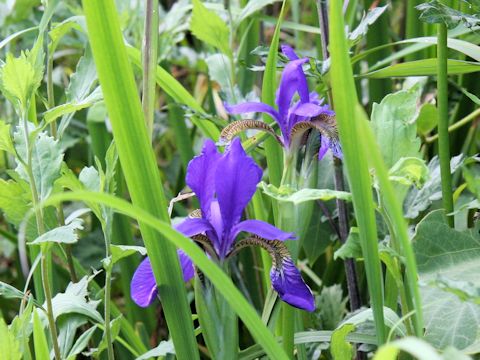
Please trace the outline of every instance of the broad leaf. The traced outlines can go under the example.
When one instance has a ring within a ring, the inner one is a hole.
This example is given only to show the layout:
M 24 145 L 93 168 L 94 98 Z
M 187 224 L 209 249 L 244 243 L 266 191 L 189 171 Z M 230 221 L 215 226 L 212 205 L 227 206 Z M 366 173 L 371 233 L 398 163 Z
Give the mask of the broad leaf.
M 218 14 L 213 11 L 206 8 L 200 0 L 193 0 L 193 14 L 191 19 L 190 28 L 194 36 L 219 50 L 224 54 L 230 57 L 233 55 L 229 44 L 230 33 L 227 24 L 222 20 Z
M 72 347 L 66 358 L 68 360 L 74 360 L 77 354 L 78 355 L 79 354 L 87 347 L 90 340 L 94 333 L 97 328 L 97 324 L 93 326 L 86 331 L 81 334 L 75 343 Z
M 84 316 L 75 314 L 71 314 L 68 316 L 62 316 L 57 320 L 58 326 L 58 341 L 62 358 L 66 358 L 69 353 L 75 339 L 76 334 L 79 327 L 85 325 L 87 322 L 87 318 Z
M 380 148 L 387 167 L 390 168 L 402 157 L 419 157 L 420 141 L 417 137 L 416 125 L 415 120 L 417 116 L 417 109 L 416 104 L 420 95 L 417 87 L 397 92 L 386 96 L 379 105 L 374 102 L 372 112 L 371 123 L 375 136 L 377 142 Z
M 422 284 L 422 293 L 426 323 L 425 338 L 440 350 L 451 345 L 461 350 L 478 342 L 478 329 L 480 325 L 480 279 L 478 275 L 480 271 L 480 236 L 477 228 L 459 232 L 449 227 L 443 210 L 436 210 L 427 215 L 418 225 L 413 243 L 417 259 L 420 280 Z
M 154 357 L 164 357 L 168 355 L 169 354 L 175 354 L 175 350 L 172 341 L 161 341 L 159 345 L 155 348 L 143 354 L 135 359 L 136 360 L 147 360 Z
M 438 116 L 438 111 L 436 106 L 429 103 L 425 103 L 421 108 L 417 120 L 417 132 L 420 134 L 425 136 L 433 130 L 437 126 Z
M 360 238 L 358 228 L 352 227 L 346 241 L 339 249 L 335 251 L 334 255 L 334 259 L 340 258 L 344 260 L 348 258 L 362 258 L 362 251 L 360 242 Z
M 29 244 L 34 245 L 39 245 L 45 243 L 57 243 L 72 244 L 78 242 L 78 236 L 77 231 L 83 229 L 83 219 L 75 219 L 69 223 L 63 226 L 58 227 L 47 232 L 43 234 Z
M 112 265 L 113 265 L 120 260 L 124 258 L 132 255 L 138 253 L 144 256 L 147 254 L 146 249 L 143 247 L 139 246 L 117 245 L 112 245 L 110 246 L 111 256 L 112 256 L 111 261 Z
M 31 208 L 31 196 L 22 185 L 12 180 L 6 181 L 0 178 L 0 209 L 3 211 L 9 222 L 15 225 L 19 225 L 23 220 L 26 213 Z
M 11 138 L 10 129 L 10 124 L 6 124 L 3 120 L 0 120 L 0 151 L 5 151 L 11 154 L 15 154 L 13 143 Z
M 355 330 L 355 325 L 346 323 L 341 326 L 333 332 L 331 342 L 331 352 L 334 360 L 351 359 L 353 356 L 353 348 L 351 344 L 346 340 L 348 334 Z
M 467 27 L 472 27 L 480 24 L 480 18 L 476 15 L 467 14 L 449 7 L 436 0 L 432 0 L 427 3 L 420 4 L 415 8 L 421 12 L 419 19 L 428 23 L 435 24 L 442 23 L 446 25 L 448 29 L 452 29 L 459 25 L 460 21 Z

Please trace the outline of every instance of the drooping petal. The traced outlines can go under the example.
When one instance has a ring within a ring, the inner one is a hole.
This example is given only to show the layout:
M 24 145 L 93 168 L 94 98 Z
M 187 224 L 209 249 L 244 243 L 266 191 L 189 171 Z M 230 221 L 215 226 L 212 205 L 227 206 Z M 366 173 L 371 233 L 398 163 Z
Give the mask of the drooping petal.
M 322 160 L 329 148 L 329 144 L 330 145 L 327 137 L 325 136 L 320 135 L 320 141 L 321 143 L 318 155 L 318 160 Z
M 202 213 L 204 218 L 208 218 L 210 211 L 210 205 L 215 193 L 215 180 L 214 180 L 216 168 L 221 155 L 217 150 L 214 142 L 210 140 L 206 140 L 203 147 L 201 155 L 194 157 L 189 163 L 187 168 L 186 181 L 187 184 L 196 195 L 199 201 Z
M 141 307 L 147 307 L 154 301 L 158 292 L 156 283 L 150 261 L 148 257 L 146 257 L 137 268 L 133 276 L 131 283 L 131 297 L 136 304 Z M 177 252 L 179 258 L 180 264 L 183 274 L 184 281 L 187 282 L 193 278 L 194 274 L 194 266 L 191 260 L 180 248 Z
M 218 201 L 223 222 L 223 235 L 219 249 L 219 253 L 220 259 L 224 257 L 232 244 L 233 240 L 233 227 L 240 221 L 243 210 L 251 199 L 262 176 L 262 171 L 252 158 L 248 156 L 243 149 L 239 138 L 235 138 L 227 152 L 221 159 L 218 164 L 215 181 L 215 185 Z
M 302 68 L 302 65 L 309 61 L 305 58 L 292 61 L 285 66 L 280 82 L 276 97 L 276 102 L 278 107 L 278 111 L 284 122 L 285 123 L 288 117 L 289 111 L 294 94 L 298 92 L 301 103 L 309 102 L 309 94 L 307 80 Z
M 268 240 L 278 240 L 282 241 L 295 239 L 294 233 L 285 232 L 279 229 L 272 225 L 262 221 L 253 219 L 251 220 L 245 220 L 239 223 L 234 227 L 233 234 L 234 237 L 241 232 L 247 232 Z
M 291 258 L 284 258 L 281 264 L 277 264 L 277 266 L 272 268 L 270 274 L 272 285 L 277 292 L 280 298 L 287 303 L 297 308 L 312 312 L 315 310 L 315 299 L 309 287 L 305 283 L 302 278 L 299 270 L 295 266 Z
M 295 52 L 292 47 L 286 44 L 282 44 L 281 47 L 282 52 L 288 59 L 292 61 L 294 60 L 298 60 L 299 58 L 297 54 Z
M 147 256 L 140 264 L 136 270 L 133 276 L 131 283 L 131 296 L 133 300 L 138 306 L 142 307 L 146 307 L 150 305 L 154 300 L 157 294 L 157 287 L 150 261 Z
M 213 230 L 212 226 L 209 221 L 202 218 L 186 218 L 184 221 L 175 226 L 175 229 L 180 232 L 187 237 L 190 237 Z

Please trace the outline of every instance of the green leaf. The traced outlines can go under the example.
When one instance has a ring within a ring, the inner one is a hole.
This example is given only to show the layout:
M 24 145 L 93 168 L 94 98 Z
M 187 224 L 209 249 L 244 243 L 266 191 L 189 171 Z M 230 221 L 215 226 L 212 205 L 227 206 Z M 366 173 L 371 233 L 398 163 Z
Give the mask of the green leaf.
M 426 76 L 431 76 L 436 74 L 437 64 L 437 58 L 431 58 L 429 59 L 425 59 L 401 63 L 393 65 L 374 71 L 358 75 L 364 77 L 372 79 L 380 79 L 394 77 Z M 447 71 L 449 75 L 462 74 L 466 74 L 480 71 L 480 64 L 476 62 L 472 62 L 449 59 L 447 61 Z
M 395 328 L 395 334 L 403 337 L 407 335 L 407 331 L 405 325 L 400 319 L 398 315 L 391 309 L 387 307 L 383 307 L 384 321 L 384 325 L 389 328 Z M 343 321 L 343 324 L 352 324 L 358 327 L 358 325 L 365 323 L 372 322 L 373 320 L 373 313 L 371 308 L 366 308 L 368 309 L 360 310 L 349 317 Z
M 435 105 L 428 103 L 422 105 L 416 122 L 417 124 L 417 132 L 422 135 L 425 136 L 431 132 L 437 125 L 438 117 L 438 113 L 437 108 Z
M 335 329 L 341 322 L 344 318 L 347 312 L 346 305 L 348 298 L 344 297 L 341 285 L 335 284 L 336 285 L 322 287 L 320 295 L 316 299 L 316 306 L 319 311 L 318 318 L 318 328 L 327 329 Z
M 237 25 L 247 18 L 263 8 L 268 5 L 281 1 L 282 0 L 249 0 L 236 19 L 236 21 Z
M 193 0 L 193 12 L 190 25 L 190 28 L 194 36 L 195 36 L 200 40 L 216 48 L 229 57 L 232 58 L 232 52 L 229 44 L 230 32 L 226 23 L 220 18 L 218 14 L 213 11 L 207 9 L 200 0 Z
M 35 359 L 48 359 L 50 358 L 48 345 L 47 340 L 42 323 L 37 312 L 36 308 L 33 312 L 33 327 L 34 345 Z
M 329 189 L 311 189 L 307 188 L 296 191 L 292 188 L 287 186 L 282 186 L 278 188 L 276 186 L 262 182 L 261 185 L 264 193 L 270 197 L 282 202 L 291 202 L 297 205 L 309 201 L 318 200 L 327 201 L 333 199 L 340 199 L 348 201 L 351 201 L 351 194 L 344 191 L 337 191 Z
M 426 321 L 425 338 L 437 348 L 442 349 L 452 345 L 461 350 L 478 342 L 477 331 L 480 326 L 480 279 L 477 275 L 480 271 L 480 236 L 477 228 L 459 232 L 449 227 L 443 210 L 436 210 L 429 214 L 418 224 L 413 242 L 417 259 L 420 279 L 423 284 L 422 290 Z
M 472 27 L 477 25 L 480 23 L 480 19 L 475 15 L 467 14 L 449 7 L 436 0 L 432 0 L 427 3 L 420 4 L 415 8 L 421 12 L 419 19 L 428 23 L 435 24 L 444 23 L 448 29 L 452 29 L 459 25 L 462 21 L 466 27 Z
M 57 243 L 72 244 L 78 242 L 78 236 L 77 231 L 83 229 L 83 219 L 73 219 L 70 223 L 63 226 L 58 227 L 47 232 L 43 234 L 28 244 L 35 245 L 39 245 L 45 243 Z
M 0 68 L 0 90 L 3 92 L 4 96 L 16 106 L 18 110 L 26 110 L 28 102 L 32 96 L 32 95 L 40 85 L 43 74 L 43 69 L 35 66 L 34 60 L 25 53 L 23 51 L 17 59 L 10 53 L 7 55 L 5 64 Z
M 391 168 L 401 157 L 419 157 L 420 141 L 417 137 L 415 120 L 417 116 L 417 110 L 416 105 L 420 94 L 418 87 L 414 88 L 397 92 L 386 96 L 379 104 L 374 103 L 371 118 L 371 125 L 374 132 L 375 138 L 381 150 L 387 168 Z
M 420 213 L 428 208 L 433 201 L 441 199 L 441 182 L 439 161 L 437 156 L 434 156 L 428 165 L 429 178 L 426 181 L 424 185 L 421 189 L 411 188 L 409 193 L 407 195 L 404 203 L 405 217 L 412 219 L 417 217 Z M 452 158 L 450 164 L 452 174 L 462 165 L 464 158 L 462 154 Z
M 3 120 L 0 120 L 0 151 L 5 151 L 11 154 L 15 154 L 15 152 L 10 132 L 10 124 L 6 124 Z
M 106 333 L 104 332 L 101 340 L 97 348 L 92 349 L 84 355 L 95 358 L 99 358 L 102 352 L 107 349 L 108 344 L 107 342 Z M 110 323 L 112 342 L 114 342 L 118 335 L 119 335 L 122 317 L 122 315 L 121 315 L 111 321 Z
M 164 357 L 168 355 L 169 354 L 175 354 L 175 350 L 172 342 L 170 341 L 161 341 L 159 345 L 156 347 L 136 358 L 135 360 L 147 360 L 153 357 Z
M 425 341 L 424 340 L 412 337 L 407 337 L 389 343 L 379 348 L 377 352 L 374 357 L 374 360 L 396 360 L 401 350 L 413 355 L 416 359 L 421 360 L 442 360 L 442 359 L 432 346 Z
M 335 251 L 334 255 L 334 259 L 340 258 L 344 260 L 348 258 L 362 258 L 362 251 L 360 242 L 360 238 L 358 228 L 352 227 L 346 241 L 339 249 Z
M 140 246 L 117 245 L 111 245 L 110 248 L 111 256 L 108 260 L 104 259 L 105 266 L 112 266 L 120 260 L 134 254 L 139 253 L 143 256 L 147 255 L 147 252 L 145 248 Z
M 347 323 L 341 326 L 334 331 L 332 335 L 331 346 L 331 351 L 333 359 L 337 360 L 350 359 L 353 357 L 353 348 L 351 344 L 346 341 L 346 336 L 350 333 L 355 330 L 355 325 Z
M 95 325 L 90 328 L 81 334 L 75 343 L 70 350 L 67 357 L 65 358 L 68 360 L 74 360 L 77 354 L 78 355 L 79 354 L 87 347 L 90 340 L 94 333 L 97 328 L 97 325 Z
M 84 325 L 87 323 L 87 319 L 85 316 L 76 314 L 71 314 L 68 316 L 62 316 L 58 319 L 57 323 L 58 327 L 58 341 L 62 358 L 62 359 L 66 358 L 72 346 L 75 339 L 76 334 L 79 327 Z
M 2 358 L 5 360 L 22 360 L 22 354 L 20 351 L 20 346 L 19 342 L 15 338 L 12 332 L 10 332 L 2 316 L 0 319 L 0 348 L 2 352 Z
M 5 181 L 7 180 L 0 179 L 0 208 L 4 213 L 8 220 L 15 225 L 19 225 L 23 220 L 26 213 L 31 208 L 31 194 L 20 184 L 12 180 Z
M 417 157 L 402 157 L 393 165 L 389 171 L 389 179 L 402 185 L 409 186 L 414 185 L 418 188 L 423 187 L 429 176 L 429 172 L 424 160 Z
M 57 140 L 49 136 L 45 132 L 41 132 L 35 137 L 31 152 L 31 161 L 32 171 L 40 201 L 46 199 L 52 191 L 55 180 L 60 177 L 60 172 L 63 159 L 63 155 L 62 150 Z M 17 130 L 14 134 L 14 140 L 17 151 L 20 157 L 23 161 L 27 161 L 27 151 L 23 126 L 18 126 Z M 16 170 L 23 179 L 28 182 L 30 181 L 27 171 L 22 163 L 17 161 L 18 164 Z
M 69 283 L 64 293 L 57 294 L 52 300 L 53 313 L 56 320 L 60 315 L 74 313 L 84 315 L 100 323 L 104 323 L 102 317 L 96 309 L 100 301 L 87 300 L 88 292 L 88 282 L 90 281 L 91 277 L 84 276 L 78 283 Z
M 381 7 L 376 7 L 368 11 L 367 15 L 364 15 L 358 26 L 348 35 L 348 39 L 350 42 L 350 46 L 354 46 L 356 44 L 367 34 L 369 26 L 375 23 L 378 18 L 387 10 L 388 6 Z
M 219 53 L 208 56 L 205 60 L 206 64 L 207 62 L 209 76 L 211 80 L 216 81 L 224 92 L 230 93 L 232 88 L 231 77 L 232 70 L 230 61 L 227 56 Z

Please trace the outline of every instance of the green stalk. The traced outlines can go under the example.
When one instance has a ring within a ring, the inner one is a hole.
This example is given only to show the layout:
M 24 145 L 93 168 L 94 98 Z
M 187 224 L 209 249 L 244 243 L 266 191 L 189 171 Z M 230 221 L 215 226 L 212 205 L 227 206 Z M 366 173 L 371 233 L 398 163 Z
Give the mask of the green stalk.
M 480 108 L 479 108 L 474 111 L 460 120 L 448 127 L 448 131 L 449 133 L 454 131 L 458 129 L 479 117 L 480 115 Z M 434 135 L 425 139 L 427 143 L 431 143 L 435 141 L 439 138 L 439 134 L 438 133 Z
M 449 216 L 453 211 L 452 183 L 450 165 L 450 150 L 448 128 L 448 84 L 447 61 L 447 27 L 444 23 L 438 25 L 437 44 L 437 56 L 438 60 L 437 77 L 437 87 L 438 117 L 438 133 L 439 137 L 438 141 L 440 165 L 442 185 L 442 197 L 443 205 L 447 214 L 447 219 L 450 226 L 454 227 L 454 220 L 453 216 Z
M 49 259 L 51 260 L 49 254 L 50 248 L 49 244 L 43 244 L 40 246 L 41 256 L 41 276 L 43 289 L 47 306 L 47 317 L 53 345 L 55 357 L 55 359 L 60 360 L 61 356 L 53 311 L 51 287 L 50 286 L 51 280 L 49 274 Z M 25 165 L 26 170 L 29 180 L 32 198 L 32 203 L 35 210 L 35 214 L 37 227 L 37 231 L 39 236 L 46 232 L 45 231 L 43 213 L 43 209 L 38 206 L 39 201 L 39 197 L 32 168 L 32 156 L 31 147 L 28 130 L 28 121 L 25 113 L 22 113 L 22 118 L 24 126 L 25 142 L 27 150 L 27 161 Z
M 422 36 L 423 31 L 422 22 L 419 21 L 419 13 L 415 7 L 423 1 L 415 0 L 408 0 L 404 3 L 406 8 L 405 11 L 406 20 L 405 27 L 405 38 L 409 39 Z M 415 53 L 409 55 L 404 58 L 407 61 L 419 60 L 421 58 L 420 53 Z
M 111 286 L 112 270 L 113 266 L 109 263 L 106 267 L 105 284 L 104 313 L 105 331 L 107 342 L 107 352 L 109 360 L 114 360 L 114 355 L 112 338 L 111 331 L 110 321 L 111 317 Z M 109 219 L 107 219 L 102 221 L 102 228 L 104 235 L 106 258 L 107 260 L 111 255 L 110 247 L 111 243 L 111 224 L 109 224 Z M 113 217 L 113 213 L 109 216 Z
M 384 344 L 386 337 L 383 310 L 383 293 L 381 267 L 378 251 L 378 240 L 371 186 L 366 149 L 363 145 L 358 134 L 358 115 L 355 106 L 358 101 L 345 34 L 344 21 L 342 10 L 342 1 L 337 0 L 330 3 L 329 30 L 330 38 L 332 93 L 335 106 L 340 138 L 344 154 L 344 159 L 353 199 L 353 203 L 359 229 L 362 251 L 365 261 L 365 268 L 376 329 L 376 334 L 379 344 Z
M 83 4 L 90 43 L 106 105 L 110 118 L 114 137 L 125 178 L 133 203 L 169 224 L 166 201 L 154 154 L 151 147 L 132 70 L 122 36 L 116 7 L 113 0 L 98 1 L 94 0 L 84 0 Z M 160 234 L 143 222 L 139 222 L 140 229 L 152 266 L 162 299 L 162 303 L 166 320 L 178 357 L 182 359 L 198 359 L 199 357 L 192 321 L 192 316 L 187 298 L 182 275 L 175 247 Z
M 146 6 L 143 53 L 143 70 L 142 99 L 142 104 L 147 130 L 152 141 L 154 116 L 155 94 L 156 80 L 155 82 L 157 59 L 158 35 L 159 18 L 158 9 L 158 0 L 146 0 Z

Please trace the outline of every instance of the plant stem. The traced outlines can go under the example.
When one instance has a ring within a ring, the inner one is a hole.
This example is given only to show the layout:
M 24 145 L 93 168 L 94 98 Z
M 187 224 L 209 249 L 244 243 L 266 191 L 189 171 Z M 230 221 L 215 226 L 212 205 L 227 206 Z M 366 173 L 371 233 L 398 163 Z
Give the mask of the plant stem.
M 51 246 L 45 245 L 41 245 L 41 263 L 42 283 L 45 296 L 45 300 L 47 304 L 47 315 L 55 356 L 57 360 L 61 360 L 61 355 L 59 346 L 54 316 L 53 317 L 52 298 L 48 267 L 49 250 Z M 25 113 L 23 111 L 22 116 L 24 127 L 25 142 L 27 151 L 27 161 L 25 165 L 29 181 L 32 197 L 32 203 L 35 210 L 35 214 L 37 226 L 38 235 L 45 233 L 44 221 L 42 208 L 38 204 L 40 199 L 39 198 L 32 167 L 32 155 L 28 129 L 28 121 Z
M 479 117 L 480 115 L 480 108 L 479 108 L 474 111 L 460 120 L 448 127 L 448 132 L 452 132 L 458 129 Z M 431 143 L 435 141 L 439 138 L 439 134 L 438 133 L 436 134 L 431 136 L 427 138 L 426 139 L 426 143 Z
M 105 268 L 106 272 L 105 283 L 104 315 L 105 321 L 105 331 L 107 342 L 108 360 L 114 360 L 114 355 L 113 346 L 110 323 L 111 315 L 111 276 L 112 272 L 113 264 L 109 263 Z M 101 220 L 102 224 L 102 229 L 104 234 L 106 259 L 110 259 L 108 258 L 111 257 L 111 253 L 110 249 L 112 228 L 111 223 L 113 218 L 113 214 L 111 211 L 106 217 L 108 218 Z M 105 213 L 109 211 L 108 210 L 103 212 Z
M 155 95 L 156 80 L 155 80 L 157 60 L 158 32 L 159 21 L 158 6 L 158 0 L 146 0 L 145 28 L 144 31 L 143 56 L 143 73 L 142 96 L 142 104 L 146 125 L 151 142 L 153 134 Z
M 437 90 L 438 112 L 439 116 L 438 120 L 439 150 L 440 165 L 442 185 L 442 195 L 443 205 L 447 214 L 447 219 L 450 226 L 454 227 L 454 220 L 453 216 L 449 216 L 453 211 L 452 183 L 450 165 L 450 153 L 448 127 L 448 101 L 447 56 L 447 28 L 445 24 L 439 24 L 437 38 L 437 56 L 438 60 L 437 77 Z

